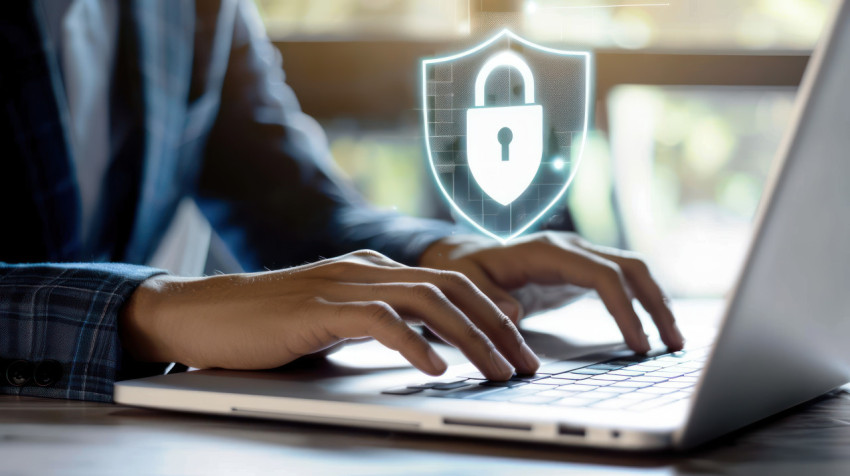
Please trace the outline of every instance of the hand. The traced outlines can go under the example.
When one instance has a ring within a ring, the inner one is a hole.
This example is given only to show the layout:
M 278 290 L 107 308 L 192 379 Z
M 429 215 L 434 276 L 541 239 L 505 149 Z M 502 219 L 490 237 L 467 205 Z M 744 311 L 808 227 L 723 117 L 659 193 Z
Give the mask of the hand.
M 544 284 L 569 284 L 595 289 L 615 320 L 629 347 L 636 352 L 646 353 L 650 348 L 646 335 L 632 305 L 630 293 L 634 295 L 653 318 L 663 341 L 672 350 L 680 350 L 685 344 L 668 304 L 668 299 L 653 278 L 644 262 L 629 252 L 592 245 L 573 233 L 544 232 L 530 235 L 506 245 L 500 245 L 482 237 L 466 236 L 449 237 L 430 246 L 421 257 L 420 264 L 425 267 L 462 272 L 516 323 L 523 316 L 522 305 L 507 291 L 519 288 L 529 283 Z
M 430 375 L 441 375 L 448 367 L 423 337 L 407 325 L 418 320 L 446 341 L 456 346 L 488 379 L 507 380 L 516 371 L 533 374 L 540 362 L 524 341 L 511 320 L 463 275 L 455 272 L 406 267 L 373 251 L 361 251 L 350 254 L 280 271 L 216 276 L 192 279 L 164 276 L 148 279 L 134 292 L 120 316 L 119 324 L 123 345 L 132 356 L 143 361 L 176 362 L 200 368 L 260 369 L 277 367 L 302 356 L 320 351 L 347 339 L 373 337 L 385 346 L 398 351 L 417 368 Z

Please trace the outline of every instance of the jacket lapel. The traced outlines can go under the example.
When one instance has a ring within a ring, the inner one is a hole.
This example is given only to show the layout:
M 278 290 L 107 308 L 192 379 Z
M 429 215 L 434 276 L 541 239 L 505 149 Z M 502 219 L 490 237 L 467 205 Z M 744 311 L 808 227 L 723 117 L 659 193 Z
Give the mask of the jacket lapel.
M 142 179 L 135 204 L 135 220 L 123 258 L 130 262 L 143 263 L 148 259 L 170 220 L 182 189 L 177 153 L 185 120 L 191 74 L 194 31 L 194 3 L 190 1 L 176 1 L 148 2 L 136 0 L 127 5 L 137 33 L 138 57 L 136 63 L 140 80 L 143 113 L 142 126 L 144 132 L 140 145 Z

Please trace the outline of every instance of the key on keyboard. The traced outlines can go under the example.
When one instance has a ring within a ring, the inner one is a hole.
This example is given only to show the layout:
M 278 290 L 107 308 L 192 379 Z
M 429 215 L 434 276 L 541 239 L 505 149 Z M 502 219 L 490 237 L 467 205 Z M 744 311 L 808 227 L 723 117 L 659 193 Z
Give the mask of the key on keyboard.
M 507 382 L 488 381 L 479 372 L 461 376 L 458 380 L 430 382 L 389 389 L 381 393 L 399 396 L 412 395 L 473 400 L 509 402 L 533 405 L 550 405 L 643 411 L 680 401 L 689 397 L 695 385 L 707 354 L 708 347 L 653 356 L 634 356 L 614 359 L 601 363 L 569 361 L 545 363 L 536 375 L 515 376 Z

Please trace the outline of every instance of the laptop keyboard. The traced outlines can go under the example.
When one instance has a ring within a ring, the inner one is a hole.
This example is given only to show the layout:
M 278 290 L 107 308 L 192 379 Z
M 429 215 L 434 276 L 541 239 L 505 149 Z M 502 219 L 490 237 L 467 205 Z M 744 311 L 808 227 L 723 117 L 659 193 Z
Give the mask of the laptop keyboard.
M 630 356 L 576 368 L 575 362 L 554 362 L 542 365 L 537 374 L 530 376 L 515 375 L 510 381 L 490 381 L 478 373 L 461 376 L 457 379 L 427 382 L 388 389 L 381 393 L 389 395 L 416 395 L 440 398 L 508 402 L 527 404 L 624 410 L 643 411 L 667 405 L 690 397 L 710 349 L 706 347 L 651 356 Z

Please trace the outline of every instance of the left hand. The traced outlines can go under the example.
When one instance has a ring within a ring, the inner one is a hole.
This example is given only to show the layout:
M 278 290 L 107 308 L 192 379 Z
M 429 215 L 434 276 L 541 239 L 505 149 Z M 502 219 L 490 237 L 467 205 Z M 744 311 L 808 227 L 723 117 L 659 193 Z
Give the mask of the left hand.
M 570 284 L 595 290 L 615 320 L 629 347 L 636 352 L 645 353 L 651 349 L 640 320 L 635 312 L 630 295 L 634 295 L 651 316 L 660 333 L 662 340 L 671 351 L 680 350 L 685 344 L 668 304 L 669 300 L 654 279 L 645 263 L 633 253 L 591 244 L 574 233 L 556 232 L 542 232 L 502 245 L 482 237 L 472 236 L 451 236 L 433 244 L 422 254 L 419 264 L 424 267 L 456 271 L 464 274 L 507 315 L 516 323 L 523 315 L 522 305 L 508 292 L 530 283 L 547 285 Z

